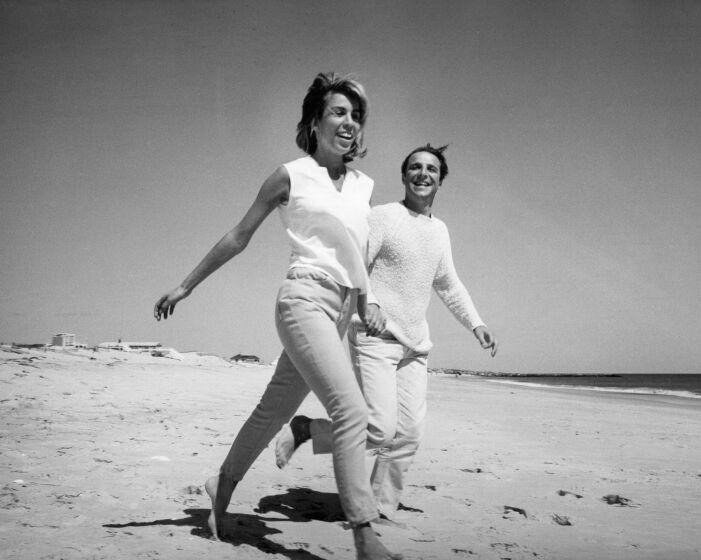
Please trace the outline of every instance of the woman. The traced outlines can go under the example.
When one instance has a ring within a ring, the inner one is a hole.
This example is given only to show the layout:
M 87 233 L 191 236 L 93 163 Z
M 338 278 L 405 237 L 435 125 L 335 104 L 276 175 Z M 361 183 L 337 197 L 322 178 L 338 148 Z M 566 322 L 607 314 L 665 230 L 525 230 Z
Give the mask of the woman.
M 375 560 L 401 558 L 388 552 L 369 525 L 378 515 L 365 465 L 365 443 L 368 418 L 367 407 L 342 343 L 350 297 L 357 293 L 367 295 L 367 300 L 373 302 L 366 270 L 369 204 L 374 182 L 361 172 L 346 167 L 346 163 L 364 155 L 363 128 L 367 115 L 367 100 L 363 87 L 355 81 L 328 73 L 319 73 L 311 85 L 303 102 L 301 119 L 297 126 L 297 145 L 309 155 L 280 166 L 263 184 L 253 204 L 240 222 L 218 242 L 179 286 L 159 299 L 154 308 L 155 319 L 168 318 L 178 301 L 188 296 L 201 281 L 245 248 L 255 231 L 274 208 L 278 208 L 292 248 L 289 270 L 277 297 L 276 326 L 284 348 L 272 377 L 259 403 L 238 434 L 217 476 L 211 478 L 204 484 L 213 504 L 208 523 L 214 538 L 218 539 L 222 520 L 234 489 L 257 457 L 283 425 L 287 423 L 311 389 L 325 407 L 333 426 L 333 463 L 341 504 L 352 527 L 358 560 Z M 377 328 L 383 327 L 383 318 L 373 305 L 366 319 Z

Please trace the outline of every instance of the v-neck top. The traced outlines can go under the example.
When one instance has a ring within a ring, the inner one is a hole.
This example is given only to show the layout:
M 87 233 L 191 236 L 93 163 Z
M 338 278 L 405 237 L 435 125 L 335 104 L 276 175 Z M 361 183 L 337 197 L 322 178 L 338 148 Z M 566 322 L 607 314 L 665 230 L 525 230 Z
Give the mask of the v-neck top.
M 360 293 L 367 294 L 369 285 L 367 270 L 367 249 L 369 232 L 368 219 L 370 211 L 369 204 L 374 184 L 373 180 L 360 171 L 347 167 L 344 181 L 339 192 L 331 179 L 326 168 L 321 166 L 309 155 L 284 164 L 289 175 L 290 187 L 288 203 L 278 206 L 281 219 L 291 246 L 290 268 L 304 267 L 316 269 L 326 274 L 339 284 L 348 288 L 359 289 Z

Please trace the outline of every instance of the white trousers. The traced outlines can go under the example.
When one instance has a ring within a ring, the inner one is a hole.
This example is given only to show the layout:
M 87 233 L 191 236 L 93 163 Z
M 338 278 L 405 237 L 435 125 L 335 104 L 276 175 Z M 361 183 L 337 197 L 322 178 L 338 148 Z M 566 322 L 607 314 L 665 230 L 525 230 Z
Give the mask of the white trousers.
M 378 510 L 388 517 L 392 518 L 398 506 L 404 486 L 404 479 L 417 451 L 425 429 L 427 384 L 427 354 L 414 352 L 392 338 L 367 336 L 362 325 L 352 322 L 348 334 L 352 363 L 368 407 L 367 447 L 377 451 L 371 478 L 371 484 Z M 328 453 L 332 451 L 331 424 L 328 420 L 314 420 L 310 426 L 314 453 Z
M 278 294 L 276 324 L 284 349 L 273 375 L 259 403 L 239 432 L 221 468 L 221 472 L 237 481 L 241 480 L 254 461 L 284 424 L 289 421 L 311 389 L 324 406 L 330 419 L 334 471 L 341 504 L 348 521 L 354 525 L 377 519 L 378 513 L 365 464 L 366 434 L 368 419 L 367 407 L 342 341 L 345 330 L 345 318 L 352 292 L 336 283 L 323 273 L 308 269 L 290 270 Z

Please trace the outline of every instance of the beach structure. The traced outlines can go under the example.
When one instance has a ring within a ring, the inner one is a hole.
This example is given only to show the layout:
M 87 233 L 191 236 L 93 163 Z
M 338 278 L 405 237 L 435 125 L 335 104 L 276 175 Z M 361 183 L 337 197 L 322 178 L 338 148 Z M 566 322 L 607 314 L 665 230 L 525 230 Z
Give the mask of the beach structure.
M 161 347 L 161 343 L 157 342 L 140 342 L 122 342 L 126 345 L 132 350 L 137 351 L 150 351 L 155 350 Z
M 98 349 L 103 349 L 127 351 L 148 352 L 161 348 L 161 343 L 157 342 L 123 342 L 121 339 L 116 342 L 103 342 L 98 345 Z
M 230 360 L 238 363 L 261 364 L 262 362 L 260 358 L 254 355 L 248 355 L 238 354 L 230 358 Z
M 65 333 L 59 333 L 52 336 L 52 346 L 73 347 L 76 345 L 75 338 L 75 334 Z
M 98 344 L 97 348 L 103 350 L 111 350 L 130 351 L 131 349 L 127 344 L 119 341 L 117 342 L 103 342 Z
M 37 349 L 47 348 L 45 343 L 21 343 L 13 342 L 8 345 L 5 343 L 0 343 L 4 346 L 8 346 L 11 348 Z

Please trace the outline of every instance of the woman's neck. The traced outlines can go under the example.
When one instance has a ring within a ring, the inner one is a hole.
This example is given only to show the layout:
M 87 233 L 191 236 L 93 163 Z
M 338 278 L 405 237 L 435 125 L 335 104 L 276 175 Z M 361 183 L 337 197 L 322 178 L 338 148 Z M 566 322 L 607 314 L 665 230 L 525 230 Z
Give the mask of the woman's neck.
M 329 175 L 332 179 L 337 179 L 345 173 L 345 164 L 342 156 L 338 156 L 334 154 L 320 154 L 318 151 L 312 155 L 313 159 L 317 162 L 319 166 L 327 168 Z

